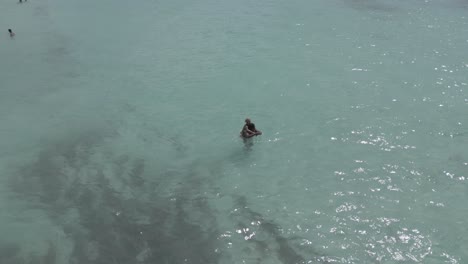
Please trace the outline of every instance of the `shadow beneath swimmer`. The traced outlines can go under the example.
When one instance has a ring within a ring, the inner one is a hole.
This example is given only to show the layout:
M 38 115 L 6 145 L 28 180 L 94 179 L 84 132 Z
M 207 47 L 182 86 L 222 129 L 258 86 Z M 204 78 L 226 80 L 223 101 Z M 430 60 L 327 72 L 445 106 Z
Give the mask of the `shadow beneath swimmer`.
M 252 150 L 253 144 L 254 146 L 253 138 L 247 138 L 241 137 L 244 145 L 244 150 L 248 152 Z

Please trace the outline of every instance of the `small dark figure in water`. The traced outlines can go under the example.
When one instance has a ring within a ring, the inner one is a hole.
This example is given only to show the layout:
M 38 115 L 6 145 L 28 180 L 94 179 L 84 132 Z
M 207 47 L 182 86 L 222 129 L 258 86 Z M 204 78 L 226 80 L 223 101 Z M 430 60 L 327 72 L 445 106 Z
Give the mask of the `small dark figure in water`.
M 255 128 L 255 124 L 251 122 L 252 121 L 248 118 L 246 119 L 245 120 L 245 124 L 242 129 L 240 133 L 243 138 L 250 138 L 254 136 L 260 135 L 263 133 Z
M 15 35 L 15 33 L 10 29 L 8 29 L 8 30 L 10 37 L 14 37 Z

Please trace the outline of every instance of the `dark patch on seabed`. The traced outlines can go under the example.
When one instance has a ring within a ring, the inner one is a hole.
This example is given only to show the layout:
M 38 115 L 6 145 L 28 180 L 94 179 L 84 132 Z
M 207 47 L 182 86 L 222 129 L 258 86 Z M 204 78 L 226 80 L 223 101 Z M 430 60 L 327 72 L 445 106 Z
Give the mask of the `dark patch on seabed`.
M 188 168 L 186 175 L 181 175 L 182 182 L 171 201 L 166 197 L 158 197 L 158 183 L 158 177 L 163 177 L 163 173 L 149 171 L 143 159 L 137 159 L 127 156 L 114 157 L 108 153 L 106 159 L 112 166 L 112 176 L 102 168 L 102 164 L 93 163 L 92 155 L 98 142 L 89 138 L 100 138 L 93 135 L 88 135 L 67 143 L 57 144 L 43 151 L 35 162 L 18 170 L 18 174 L 12 177 L 11 186 L 18 194 L 18 198 L 29 200 L 36 210 L 39 203 L 55 224 L 61 228 L 74 245 L 73 252 L 68 264 L 122 264 L 135 263 L 148 264 L 153 263 L 170 264 L 187 263 L 198 264 L 219 263 L 219 253 L 215 253 L 218 233 L 215 217 L 205 198 L 200 195 L 200 190 L 206 183 L 203 176 L 197 173 L 197 168 L 202 166 L 195 164 Z M 25 256 L 21 249 L 22 245 L 11 244 L 0 244 L 0 264 L 59 264 L 57 241 L 45 241 L 50 247 L 42 256 L 31 254 Z M 126 196 L 112 187 L 116 180 L 132 194 Z M 70 214 L 80 216 L 72 223 L 65 217 Z M 83 174 L 87 174 L 86 183 L 79 179 Z
M 248 205 L 246 197 L 235 197 L 235 204 L 236 210 L 233 216 L 244 236 L 249 236 L 253 234 L 252 223 L 256 223 L 258 227 L 255 231 L 255 235 L 248 239 L 249 243 L 254 244 L 254 247 L 259 254 L 259 257 L 255 263 L 268 263 L 263 261 L 273 254 L 281 263 L 288 264 L 293 264 L 314 263 L 331 263 L 334 259 L 309 246 L 305 247 L 300 245 L 300 241 L 304 241 L 304 239 L 298 236 L 286 238 L 282 233 L 282 228 L 272 220 L 267 219 L 261 214 L 250 209 Z
M 435 2 L 439 4 L 439 6 L 450 8 L 464 9 L 468 9 L 468 0 L 446 0 L 444 1 L 440 0 L 439 2 Z
M 379 12 L 393 12 L 398 11 L 398 8 L 387 3 L 383 3 L 382 1 L 374 0 L 344 0 L 345 4 L 355 9 L 359 10 L 363 10 Z

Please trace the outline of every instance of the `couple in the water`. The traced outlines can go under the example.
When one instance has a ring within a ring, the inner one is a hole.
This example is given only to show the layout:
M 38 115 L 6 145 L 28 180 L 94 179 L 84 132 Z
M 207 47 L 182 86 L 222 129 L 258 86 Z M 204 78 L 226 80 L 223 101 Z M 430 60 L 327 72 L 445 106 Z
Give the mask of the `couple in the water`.
M 252 121 L 248 118 L 246 119 L 245 120 L 245 124 L 242 129 L 240 133 L 241 137 L 246 138 L 250 138 L 254 136 L 260 135 L 263 133 L 255 128 L 255 124 L 251 122 Z

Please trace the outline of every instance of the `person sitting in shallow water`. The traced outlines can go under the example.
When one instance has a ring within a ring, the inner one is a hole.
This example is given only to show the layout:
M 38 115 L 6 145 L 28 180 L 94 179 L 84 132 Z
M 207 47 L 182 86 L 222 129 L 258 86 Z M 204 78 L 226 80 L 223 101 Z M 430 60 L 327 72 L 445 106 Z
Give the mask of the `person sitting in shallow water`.
M 10 29 L 8 29 L 9 34 L 12 39 L 15 35 L 15 33 Z
M 242 129 L 240 133 L 242 137 L 246 138 L 250 138 L 254 136 L 260 135 L 263 133 L 255 128 L 255 124 L 251 122 L 252 121 L 248 118 L 246 119 L 245 120 L 245 124 Z

